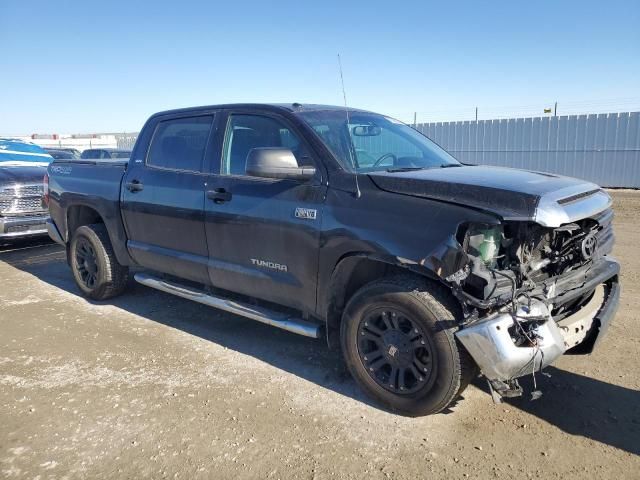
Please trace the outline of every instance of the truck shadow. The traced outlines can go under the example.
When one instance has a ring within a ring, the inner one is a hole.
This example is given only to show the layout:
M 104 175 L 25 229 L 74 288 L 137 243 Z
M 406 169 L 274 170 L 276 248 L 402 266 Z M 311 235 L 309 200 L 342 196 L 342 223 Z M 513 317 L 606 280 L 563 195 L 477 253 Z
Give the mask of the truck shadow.
M 218 344 L 229 349 L 251 356 L 278 368 L 376 408 L 380 408 L 363 395 L 352 380 L 342 361 L 338 349 L 329 349 L 325 340 L 307 338 L 190 301 L 148 288 L 130 280 L 126 294 L 105 302 L 95 302 L 81 298 L 88 303 L 113 305 L 125 311 Z M 21 245 L 0 246 L 0 261 L 32 275 L 41 281 L 72 294 L 81 297 L 67 264 L 64 249 L 56 244 L 41 245 L 29 242 Z
M 536 400 L 530 400 L 530 393 L 535 389 L 531 375 L 524 377 L 519 381 L 526 393 L 522 398 L 510 399 L 505 402 L 552 424 L 569 434 L 582 436 L 620 449 L 636 455 L 640 455 L 640 391 L 612 384 L 553 367 L 548 367 L 544 371 L 548 376 L 536 374 L 537 389 L 543 393 L 542 397 Z M 487 390 L 486 384 L 482 387 Z
M 306 338 L 223 312 L 183 299 L 158 292 L 132 282 L 127 293 L 107 303 L 144 318 L 196 336 L 250 356 L 340 394 L 379 409 L 379 405 L 372 403 L 356 386 L 345 367 L 337 349 L 330 350 L 325 341 Z M 509 404 L 541 419 L 572 435 L 579 435 L 640 456 L 640 392 L 549 366 L 545 371 L 552 376 L 536 375 L 537 388 L 545 394 L 535 402 L 527 398 L 507 400 Z M 39 244 L 35 242 L 19 246 L 0 247 L 0 261 L 26 272 L 46 283 L 75 295 L 80 295 L 65 261 L 64 248 L 54 244 Z M 526 392 L 535 390 L 530 376 L 521 380 Z M 478 379 L 474 385 L 486 392 L 487 388 L 483 380 Z M 487 402 L 492 401 L 487 394 Z

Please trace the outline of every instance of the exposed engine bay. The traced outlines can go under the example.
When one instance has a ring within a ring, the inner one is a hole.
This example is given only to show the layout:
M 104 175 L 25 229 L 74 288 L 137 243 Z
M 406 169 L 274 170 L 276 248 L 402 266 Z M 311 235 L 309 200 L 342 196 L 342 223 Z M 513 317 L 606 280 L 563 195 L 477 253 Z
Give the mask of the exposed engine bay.
M 593 216 L 551 228 L 531 222 L 506 222 L 496 225 L 463 225 L 454 239 L 429 259 L 433 268 L 450 287 L 462 306 L 463 318 L 457 337 L 473 357 L 488 380 L 494 399 L 523 394 L 516 378 L 539 371 L 564 353 L 591 353 L 604 322 L 599 317 L 606 309 L 607 300 L 614 297 L 617 304 L 618 286 L 617 282 L 618 264 L 606 258 L 613 248 L 612 209 L 607 209 Z
M 611 252 L 613 241 L 611 222 L 613 215 L 611 209 L 594 218 L 589 218 L 555 228 L 546 228 L 533 223 L 517 222 L 496 226 L 471 225 L 464 233 L 461 244 L 470 261 L 466 278 L 458 284 L 465 302 L 473 306 L 486 309 L 503 304 L 523 294 L 533 295 L 537 287 L 542 287 L 542 293 L 546 299 L 554 298 L 557 293 L 549 280 L 562 276 L 595 262 Z

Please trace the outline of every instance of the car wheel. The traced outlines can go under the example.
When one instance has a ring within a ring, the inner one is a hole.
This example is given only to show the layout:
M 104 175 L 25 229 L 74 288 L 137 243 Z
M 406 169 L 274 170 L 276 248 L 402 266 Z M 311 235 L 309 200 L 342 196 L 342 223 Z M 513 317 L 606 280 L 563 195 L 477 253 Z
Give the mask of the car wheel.
M 101 224 L 80 226 L 73 235 L 70 246 L 70 263 L 76 283 L 86 297 L 96 300 L 105 300 L 121 294 L 126 287 L 128 279 L 128 268 L 119 264 L 116 258 L 105 226 Z
M 361 288 L 349 301 L 344 311 L 341 326 L 341 345 L 346 363 L 353 376 L 366 393 L 391 410 L 408 416 L 420 416 L 440 412 L 449 406 L 461 393 L 478 371 L 474 361 L 453 336 L 458 326 L 459 308 L 448 292 L 438 285 L 420 277 L 400 276 L 375 281 Z

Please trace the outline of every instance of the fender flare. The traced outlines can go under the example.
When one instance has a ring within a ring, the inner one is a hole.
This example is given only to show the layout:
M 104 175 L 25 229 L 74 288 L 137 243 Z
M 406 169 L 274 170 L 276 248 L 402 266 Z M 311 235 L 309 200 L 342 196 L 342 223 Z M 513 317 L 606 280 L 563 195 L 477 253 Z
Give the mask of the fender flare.
M 431 269 L 429 264 L 421 264 L 411 260 L 399 257 L 371 252 L 350 252 L 340 257 L 333 268 L 329 283 L 320 302 L 320 317 L 324 319 L 327 327 L 337 326 L 341 312 L 348 300 L 348 294 L 347 287 L 354 273 L 364 260 L 378 265 L 380 269 L 374 277 L 381 276 L 390 269 L 396 269 L 417 274 L 434 281 L 442 282 L 441 278 Z M 366 280 L 363 284 L 369 283 Z

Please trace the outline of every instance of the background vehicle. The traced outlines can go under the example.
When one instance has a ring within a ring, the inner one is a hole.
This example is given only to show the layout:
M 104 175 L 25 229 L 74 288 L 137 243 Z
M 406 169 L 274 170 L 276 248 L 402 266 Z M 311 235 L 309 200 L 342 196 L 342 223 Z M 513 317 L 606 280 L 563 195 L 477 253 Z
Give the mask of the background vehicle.
M 52 148 L 46 148 L 45 151 L 55 159 L 80 159 L 80 153 L 75 153 L 74 149 Z
M 85 159 L 106 159 L 125 158 L 129 158 L 131 154 L 130 150 L 121 149 L 103 148 L 98 148 L 94 149 L 88 149 L 83 151 L 80 158 Z
M 311 337 L 339 335 L 345 361 L 360 387 L 387 407 L 410 416 L 441 412 L 457 398 L 479 369 L 488 378 L 496 398 L 522 393 L 516 378 L 543 368 L 564 353 L 589 353 L 603 334 L 618 305 L 618 264 L 608 256 L 613 244 L 611 200 L 597 185 L 565 177 L 510 169 L 464 166 L 420 133 L 388 117 L 354 109 L 294 104 L 290 105 L 225 105 L 169 111 L 153 115 L 143 128 L 129 160 L 56 161 L 49 167 L 50 237 L 67 247 L 69 262 L 78 287 L 90 298 L 103 300 L 123 292 L 131 265 L 146 269 L 134 277 L 139 283 Z
M 43 188 L 42 181 L 52 157 L 35 144 L 8 138 L 0 138 L 0 240 L 18 238 L 47 234 L 45 223 L 48 218 L 48 212 L 42 202 Z

